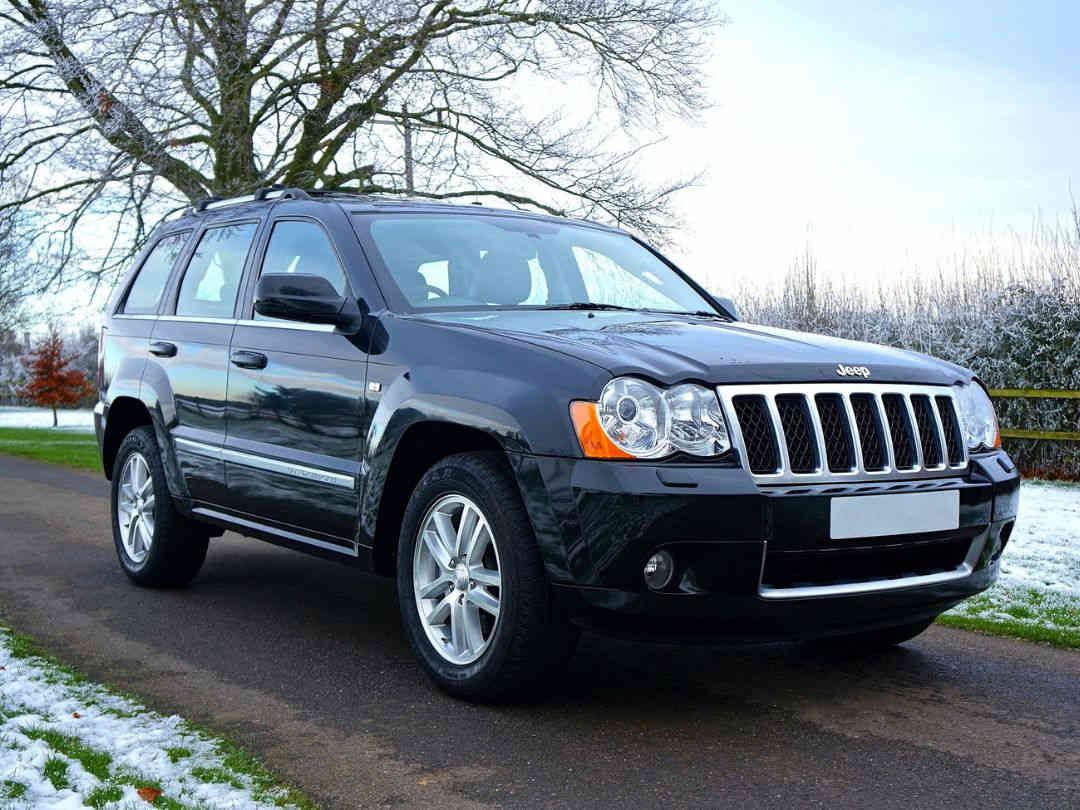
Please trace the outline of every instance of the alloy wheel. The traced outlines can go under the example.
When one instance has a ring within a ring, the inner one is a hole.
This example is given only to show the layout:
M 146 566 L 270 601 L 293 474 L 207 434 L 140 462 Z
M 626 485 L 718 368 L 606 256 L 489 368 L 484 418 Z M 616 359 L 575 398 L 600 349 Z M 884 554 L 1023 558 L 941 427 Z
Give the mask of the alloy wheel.
M 500 614 L 502 583 L 497 544 L 489 523 L 479 507 L 471 499 L 459 494 L 450 494 L 442 497 L 432 505 L 421 522 L 413 557 L 413 582 L 416 604 L 420 619 L 430 643 L 444 659 L 454 664 L 463 665 L 475 661 L 485 652 L 494 636 Z
M 154 515 L 155 497 L 150 469 L 145 457 L 140 452 L 133 452 L 126 461 L 122 470 L 117 501 L 117 516 L 122 544 L 127 555 L 135 565 L 141 565 L 148 555 L 154 539 Z

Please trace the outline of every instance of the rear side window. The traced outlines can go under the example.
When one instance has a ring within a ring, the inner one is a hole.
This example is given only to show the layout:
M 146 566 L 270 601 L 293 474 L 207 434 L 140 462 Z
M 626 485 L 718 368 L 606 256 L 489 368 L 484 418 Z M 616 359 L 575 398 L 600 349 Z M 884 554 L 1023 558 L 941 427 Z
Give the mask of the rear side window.
M 186 231 L 165 237 L 157 242 L 143 263 L 128 293 L 122 312 L 128 314 L 151 314 L 156 312 L 172 268 L 180 254 L 191 231 Z
M 235 304 L 248 252 L 257 228 L 257 223 L 241 223 L 212 228 L 203 233 L 190 261 L 182 282 L 177 302 L 176 314 L 180 316 L 226 318 L 232 318 Z

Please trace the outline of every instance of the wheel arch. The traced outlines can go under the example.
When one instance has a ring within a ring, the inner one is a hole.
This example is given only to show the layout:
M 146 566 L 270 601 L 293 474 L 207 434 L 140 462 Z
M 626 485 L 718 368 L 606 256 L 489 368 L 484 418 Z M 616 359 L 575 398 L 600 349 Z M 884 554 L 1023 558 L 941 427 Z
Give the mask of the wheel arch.
M 107 413 L 106 425 L 102 445 L 102 462 L 106 479 L 111 480 L 117 453 L 126 435 L 136 428 L 142 426 L 152 426 L 153 422 L 148 407 L 140 400 L 131 396 L 116 397 L 110 404 Z
M 489 452 L 497 454 L 505 460 L 505 449 L 497 437 L 482 429 L 447 421 L 422 420 L 411 423 L 404 431 L 397 442 L 384 479 L 378 489 L 377 508 L 373 509 L 375 520 L 372 535 L 372 566 L 375 572 L 387 576 L 393 576 L 400 523 L 413 490 L 425 472 L 442 459 L 455 454 L 469 452 Z M 510 464 L 506 471 L 511 472 Z

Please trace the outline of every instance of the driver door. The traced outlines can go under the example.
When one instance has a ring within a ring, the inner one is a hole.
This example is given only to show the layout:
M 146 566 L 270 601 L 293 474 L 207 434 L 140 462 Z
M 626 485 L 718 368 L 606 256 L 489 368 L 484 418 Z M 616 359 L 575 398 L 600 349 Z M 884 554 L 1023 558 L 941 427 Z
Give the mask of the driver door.
M 229 506 L 236 515 L 273 529 L 289 539 L 356 554 L 355 533 L 362 440 L 361 427 L 367 355 L 333 326 L 267 318 L 254 312 L 252 300 L 246 300 L 232 338 L 228 387 L 228 425 L 224 453 Z M 351 294 L 343 264 L 329 233 L 316 219 L 282 216 L 273 221 L 252 281 L 263 273 L 299 273 L 325 276 L 339 294 Z

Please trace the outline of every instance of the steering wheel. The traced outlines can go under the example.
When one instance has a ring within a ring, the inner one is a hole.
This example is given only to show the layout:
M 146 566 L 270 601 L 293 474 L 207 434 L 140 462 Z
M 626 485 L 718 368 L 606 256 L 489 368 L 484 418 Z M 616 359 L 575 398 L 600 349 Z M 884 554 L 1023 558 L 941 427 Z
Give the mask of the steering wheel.
M 439 288 L 429 284 L 425 284 L 427 294 L 428 293 L 434 293 L 438 297 L 447 297 L 448 293 L 444 291 Z

